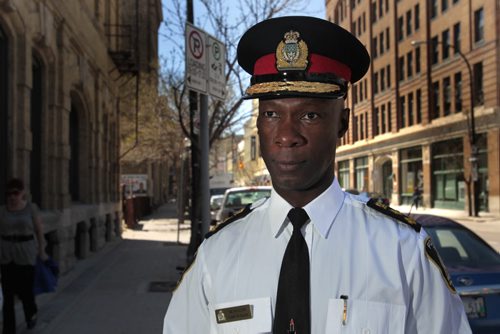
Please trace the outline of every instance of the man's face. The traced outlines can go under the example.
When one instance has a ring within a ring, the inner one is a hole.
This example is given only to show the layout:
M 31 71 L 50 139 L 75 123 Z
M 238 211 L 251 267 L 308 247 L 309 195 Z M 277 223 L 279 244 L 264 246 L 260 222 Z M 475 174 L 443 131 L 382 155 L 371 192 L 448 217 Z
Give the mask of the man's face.
M 271 175 L 274 188 L 286 199 L 287 195 L 297 192 L 306 193 L 310 201 L 326 189 L 331 183 L 333 179 L 335 153 L 337 141 L 347 130 L 348 120 L 348 110 L 343 109 L 343 99 L 295 98 L 282 98 L 278 99 L 259 100 L 259 115 L 257 120 L 262 156 Z

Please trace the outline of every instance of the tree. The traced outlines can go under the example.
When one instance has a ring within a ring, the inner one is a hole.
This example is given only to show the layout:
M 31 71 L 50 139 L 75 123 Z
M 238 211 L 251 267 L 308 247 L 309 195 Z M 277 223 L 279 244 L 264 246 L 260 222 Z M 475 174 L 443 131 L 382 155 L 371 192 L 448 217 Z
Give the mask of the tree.
M 224 135 L 229 135 L 241 126 L 243 120 L 251 116 L 252 106 L 245 107 L 243 96 L 250 79 L 240 68 L 237 62 L 237 44 L 243 32 L 256 23 L 293 10 L 304 12 L 309 2 L 302 0 L 239 0 L 235 5 L 235 1 L 205 0 L 200 0 L 204 13 L 194 20 L 192 10 L 193 0 L 171 0 L 164 16 L 169 18 L 161 37 L 166 38 L 171 46 L 168 55 L 164 56 L 161 74 L 161 79 L 167 88 L 171 110 L 175 112 L 184 137 L 190 138 L 191 144 L 192 157 L 191 165 L 192 169 L 191 188 L 192 197 L 191 202 L 191 239 L 188 255 L 188 263 L 201 240 L 198 222 L 202 213 L 199 207 L 200 199 L 198 195 L 199 169 L 198 158 L 200 153 L 195 124 L 197 118 L 194 111 L 198 102 L 195 94 L 189 93 L 184 85 L 184 33 L 186 21 L 194 22 L 196 26 L 208 32 L 226 45 L 226 63 L 225 74 L 227 85 L 225 101 L 209 99 L 209 147 Z

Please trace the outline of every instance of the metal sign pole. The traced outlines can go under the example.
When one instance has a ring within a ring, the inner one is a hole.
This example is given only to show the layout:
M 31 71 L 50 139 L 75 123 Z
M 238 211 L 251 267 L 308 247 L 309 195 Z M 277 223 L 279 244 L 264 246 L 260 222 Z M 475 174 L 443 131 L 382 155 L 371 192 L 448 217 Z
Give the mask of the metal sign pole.
M 201 174 L 200 180 L 201 202 L 201 211 L 202 225 L 201 232 L 202 240 L 207 233 L 208 233 L 210 225 L 210 209 L 209 205 L 210 200 L 209 187 L 209 148 L 208 113 L 208 96 L 204 94 L 200 94 L 200 141 L 201 159 L 200 164 Z

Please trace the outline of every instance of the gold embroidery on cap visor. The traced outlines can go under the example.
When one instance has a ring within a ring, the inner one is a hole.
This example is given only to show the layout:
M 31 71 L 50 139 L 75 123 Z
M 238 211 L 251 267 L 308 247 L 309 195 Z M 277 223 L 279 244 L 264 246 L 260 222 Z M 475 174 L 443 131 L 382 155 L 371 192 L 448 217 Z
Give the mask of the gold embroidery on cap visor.
M 251 86 L 246 90 L 246 94 L 250 96 L 270 93 L 289 92 L 305 93 L 328 94 L 332 94 L 341 92 L 342 90 L 340 86 L 335 84 L 322 83 L 318 82 L 298 81 L 286 81 L 284 82 L 280 81 L 274 82 L 268 82 L 255 84 Z

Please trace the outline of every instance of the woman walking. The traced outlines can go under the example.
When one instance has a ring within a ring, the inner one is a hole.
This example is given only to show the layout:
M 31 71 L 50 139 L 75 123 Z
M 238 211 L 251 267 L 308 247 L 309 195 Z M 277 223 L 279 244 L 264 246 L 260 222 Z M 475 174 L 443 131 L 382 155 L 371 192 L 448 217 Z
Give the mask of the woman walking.
M 0 208 L 0 268 L 3 298 L 3 334 L 12 334 L 16 332 L 16 325 L 14 303 L 16 294 L 22 302 L 25 319 L 29 330 L 35 326 L 37 318 L 37 307 L 33 290 L 35 266 L 37 254 L 43 261 L 48 258 L 44 249 L 45 245 L 42 224 L 37 205 L 26 201 L 24 184 L 21 179 L 14 178 L 8 181 L 6 188 L 6 205 Z

